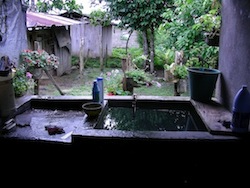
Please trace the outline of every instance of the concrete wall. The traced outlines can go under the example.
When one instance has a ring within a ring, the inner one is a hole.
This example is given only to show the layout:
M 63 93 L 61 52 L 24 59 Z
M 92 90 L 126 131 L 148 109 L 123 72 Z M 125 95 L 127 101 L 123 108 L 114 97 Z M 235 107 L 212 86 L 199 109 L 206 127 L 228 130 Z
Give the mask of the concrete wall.
M 7 0 L 9 1 L 1 1 L 1 19 L 5 16 L 7 16 L 7 22 L 6 24 L 3 22 L 1 27 L 2 39 L 0 42 L 0 57 L 4 56 L 5 55 L 9 56 L 11 61 L 15 62 L 17 66 L 19 62 L 19 57 L 21 50 L 25 49 L 27 48 L 26 17 L 26 9 L 21 3 L 21 1 L 11 0 Z M 6 6 L 6 12 L 4 11 Z
M 119 28 L 115 26 L 113 26 L 112 33 L 112 47 L 115 48 L 125 48 L 126 46 L 126 41 L 127 43 L 126 37 L 129 35 L 127 30 L 122 30 Z M 138 48 L 139 46 L 139 45 L 137 41 L 137 33 L 138 32 L 134 31 L 131 36 L 129 40 L 128 46 L 129 48 L 133 47 Z
M 250 29 L 250 1 L 242 0 L 222 0 L 222 25 L 220 37 L 219 67 L 222 73 L 217 83 L 216 98 L 227 108 L 231 111 L 233 104 L 233 100 L 235 95 L 242 85 L 247 85 L 250 92 L 250 89 Z

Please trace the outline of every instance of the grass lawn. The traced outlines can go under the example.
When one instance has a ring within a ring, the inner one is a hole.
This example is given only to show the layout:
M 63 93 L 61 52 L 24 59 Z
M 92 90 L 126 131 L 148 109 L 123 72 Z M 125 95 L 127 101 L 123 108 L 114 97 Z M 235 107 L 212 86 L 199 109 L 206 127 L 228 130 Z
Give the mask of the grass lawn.
M 88 68 L 84 70 L 83 76 L 80 74 L 78 69 L 73 69 L 71 73 L 66 75 L 60 76 L 61 77 L 53 76 L 56 82 L 59 87 L 66 95 L 81 96 L 87 96 L 91 95 L 92 91 L 92 87 L 93 81 L 96 77 L 101 76 L 105 77 L 105 75 L 113 69 L 107 68 L 102 72 L 97 68 Z M 157 76 L 152 77 L 151 86 L 142 85 L 144 86 L 134 88 L 134 93 L 141 95 L 164 96 L 174 96 L 174 83 L 168 83 L 163 80 L 163 76 L 160 74 Z M 47 78 L 45 74 L 39 82 L 39 95 L 48 95 L 57 96 L 61 94 L 59 92 L 56 88 L 51 81 Z M 104 87 L 105 95 L 107 94 L 105 87 Z M 32 87 L 30 93 L 34 92 Z M 104 80 L 104 86 L 105 86 L 105 78 Z M 186 93 L 181 95 L 188 95 Z

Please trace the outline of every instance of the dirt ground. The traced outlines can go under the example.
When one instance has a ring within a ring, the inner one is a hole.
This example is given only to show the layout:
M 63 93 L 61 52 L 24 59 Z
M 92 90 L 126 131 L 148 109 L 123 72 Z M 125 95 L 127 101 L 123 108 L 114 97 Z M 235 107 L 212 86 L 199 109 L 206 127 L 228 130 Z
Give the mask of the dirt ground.
M 55 83 L 62 92 L 66 94 L 71 93 L 75 91 L 77 94 L 77 90 L 85 89 L 81 95 L 86 95 L 91 94 L 89 89 L 87 89 L 92 87 L 92 83 L 94 79 L 93 75 L 88 76 L 90 70 L 85 70 L 84 74 L 80 76 L 80 73 L 78 69 L 72 69 L 71 73 L 60 76 L 53 76 Z M 44 73 L 42 77 L 39 81 L 39 94 L 42 95 L 60 95 L 60 93 L 56 86 L 55 86 L 50 78 Z M 98 73 L 95 71 L 94 75 L 98 76 Z

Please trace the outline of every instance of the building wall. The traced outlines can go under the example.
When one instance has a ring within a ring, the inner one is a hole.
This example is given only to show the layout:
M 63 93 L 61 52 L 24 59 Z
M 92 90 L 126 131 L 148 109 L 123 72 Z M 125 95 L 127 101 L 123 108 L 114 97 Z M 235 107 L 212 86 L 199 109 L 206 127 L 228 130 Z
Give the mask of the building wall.
M 112 26 L 104 27 L 98 26 L 94 26 L 90 24 L 86 23 L 83 23 L 83 24 L 71 26 L 71 30 L 72 48 L 72 55 L 74 55 L 78 56 L 81 48 L 82 48 L 84 57 L 88 57 L 95 58 L 100 57 L 100 53 L 101 45 L 102 44 L 103 51 L 103 55 L 108 54 L 106 55 L 111 55 L 112 49 L 112 34 L 111 30 Z
M 32 50 L 35 50 L 42 49 L 46 51 L 50 54 L 54 54 L 59 57 L 59 65 L 55 72 L 57 76 L 61 76 L 64 74 L 69 74 L 71 71 L 71 56 L 70 52 L 71 46 L 71 42 L 69 30 L 64 27 L 65 26 L 61 26 L 59 27 L 54 27 L 50 28 L 38 29 L 29 30 L 27 35 L 28 41 L 28 48 Z M 38 47 L 37 45 L 36 47 L 35 43 L 39 43 Z
M 250 1 L 240 0 L 222 0 L 222 25 L 220 37 L 219 67 L 222 73 L 218 81 L 216 91 L 216 97 L 224 106 L 230 110 L 232 110 L 234 96 L 241 87 L 243 85 L 247 85 L 250 92 L 250 42 L 249 38 L 250 28 Z
M 127 39 L 128 35 L 129 35 L 127 30 L 123 30 L 115 26 L 113 26 L 112 31 L 112 47 L 115 48 L 125 48 L 126 46 Z M 131 36 L 129 40 L 128 46 L 129 48 L 133 47 L 138 48 L 139 46 L 138 42 L 137 41 L 137 33 L 138 32 L 134 31 Z
M 49 53 L 49 54 L 54 53 L 54 44 L 56 40 L 55 35 L 54 37 L 53 32 L 51 28 L 47 28 L 45 29 L 36 29 L 28 30 L 27 33 L 28 45 L 28 49 L 34 50 L 43 49 Z M 39 46 L 36 46 L 35 43 L 38 42 L 39 44 Z
M 82 40 L 83 44 L 82 48 L 84 57 L 88 57 L 95 58 L 100 57 L 100 44 L 102 40 L 102 42 L 103 54 L 105 57 L 106 53 L 109 57 L 112 53 L 112 49 L 115 48 L 125 48 L 126 46 L 127 39 L 128 35 L 128 31 L 126 30 L 122 30 L 119 28 L 115 26 L 102 27 L 100 26 L 94 26 L 88 23 L 83 23 L 79 25 L 75 25 L 71 26 L 72 49 L 72 55 L 80 56 L 79 55 L 79 54 L 81 47 L 81 42 Z M 137 41 L 137 33 L 135 32 L 134 31 L 129 40 L 128 47 L 134 47 L 138 49 L 139 45 Z M 102 31 L 102 35 L 101 34 L 101 29 Z M 102 39 L 101 41 L 101 35 Z

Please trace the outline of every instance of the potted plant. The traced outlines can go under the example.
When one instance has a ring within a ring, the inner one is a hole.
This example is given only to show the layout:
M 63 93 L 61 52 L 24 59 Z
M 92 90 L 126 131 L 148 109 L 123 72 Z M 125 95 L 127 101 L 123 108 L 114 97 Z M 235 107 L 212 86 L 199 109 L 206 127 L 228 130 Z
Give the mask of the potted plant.
M 150 81 L 150 79 L 149 74 L 142 69 L 137 68 L 133 68 L 125 72 L 125 77 L 128 78 L 132 78 L 132 79 L 134 82 L 134 86 L 138 86 L 138 87 L 143 85 L 147 85 L 145 84 Z
M 107 93 L 107 95 L 121 95 L 123 94 L 122 83 L 122 74 L 123 76 L 122 72 L 117 69 L 114 69 L 109 72 L 107 72 L 104 78 L 105 78 L 104 87 Z
M 187 92 L 187 81 L 188 75 L 187 66 L 182 63 L 178 64 L 177 63 L 173 63 L 169 65 L 167 64 L 164 65 L 164 77 L 167 82 L 175 83 L 174 84 L 175 94 L 173 95 L 177 96 L 180 96 L 181 93 L 183 93 Z
M 203 20 L 203 24 L 205 24 L 205 29 L 204 27 L 205 33 L 204 31 L 205 42 L 210 46 L 219 46 L 220 29 L 221 23 L 221 17 L 220 15 L 206 14 L 207 15 L 203 15 L 202 20 Z
M 179 65 L 176 65 L 174 70 L 173 73 L 174 76 L 177 80 L 175 89 L 177 94 L 175 95 L 181 95 L 179 94 L 187 92 L 187 83 L 188 73 L 187 68 L 186 66 L 182 64 L 177 64 Z
M 221 24 L 221 13 L 220 15 L 221 3 L 217 0 L 215 0 L 212 8 L 208 13 L 203 15 L 197 19 L 197 22 L 194 27 L 198 28 L 202 28 L 201 29 L 205 38 L 205 41 L 208 45 L 213 46 L 219 46 L 219 40 Z
M 197 58 L 193 58 L 194 62 L 192 62 L 188 61 L 189 65 L 194 65 L 187 68 L 188 72 L 189 87 L 190 95 L 191 99 L 201 102 L 207 103 L 210 102 L 213 95 L 218 77 L 221 73 L 221 71 L 217 69 L 208 67 L 205 66 L 204 62 L 198 60 L 200 59 Z
M 30 50 L 28 49 L 21 52 L 20 57 L 21 63 L 23 63 L 26 69 L 33 74 L 33 78 L 35 79 L 39 79 L 40 78 L 42 74 L 42 70 L 47 70 L 54 69 L 58 68 L 59 62 L 59 58 L 53 54 L 50 54 L 44 50 Z
M 20 97 L 24 95 L 25 95 L 28 90 L 29 86 L 28 79 L 29 79 L 26 75 L 26 68 L 22 65 L 18 66 L 15 70 L 13 79 L 13 83 L 14 93 L 16 97 Z

